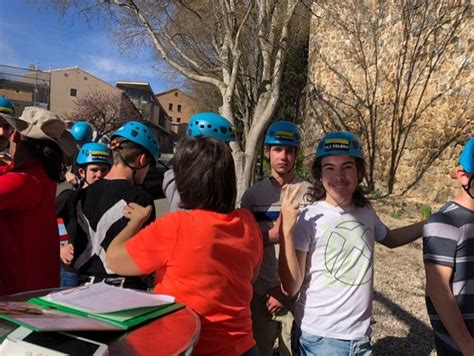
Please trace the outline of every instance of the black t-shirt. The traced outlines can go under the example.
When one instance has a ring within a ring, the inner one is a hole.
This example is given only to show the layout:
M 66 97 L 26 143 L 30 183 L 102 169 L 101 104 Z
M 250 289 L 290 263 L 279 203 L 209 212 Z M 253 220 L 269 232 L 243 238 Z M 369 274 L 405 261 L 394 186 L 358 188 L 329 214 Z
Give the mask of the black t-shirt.
M 149 219 L 144 225 L 150 224 L 156 218 L 153 199 L 145 191 L 126 180 L 109 180 L 105 179 L 97 182 L 88 187 L 74 192 L 68 202 L 67 210 L 69 215 L 65 220 L 70 242 L 74 244 L 74 258 L 72 264 L 81 274 L 90 275 L 115 275 L 105 268 L 105 253 L 113 238 L 127 225 L 128 221 L 124 216 L 124 208 L 128 203 L 133 202 L 143 206 L 151 205 L 153 210 Z
M 70 199 L 74 192 L 75 191 L 71 189 L 67 189 L 63 191 L 56 197 L 55 205 L 56 207 L 56 217 L 59 218 L 63 218 L 68 216 L 68 214 L 66 210 L 68 208 L 67 203 L 69 199 Z

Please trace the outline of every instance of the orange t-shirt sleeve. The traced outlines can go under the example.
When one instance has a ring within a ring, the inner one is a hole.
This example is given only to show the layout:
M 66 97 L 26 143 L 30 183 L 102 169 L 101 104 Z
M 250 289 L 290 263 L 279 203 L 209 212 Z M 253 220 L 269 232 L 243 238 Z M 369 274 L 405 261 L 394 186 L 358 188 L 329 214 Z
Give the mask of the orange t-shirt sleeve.
M 173 254 L 177 241 L 178 216 L 179 212 L 168 214 L 156 220 L 141 230 L 136 235 L 126 242 L 126 249 L 129 255 L 138 267 L 144 274 L 148 274 L 165 267 Z

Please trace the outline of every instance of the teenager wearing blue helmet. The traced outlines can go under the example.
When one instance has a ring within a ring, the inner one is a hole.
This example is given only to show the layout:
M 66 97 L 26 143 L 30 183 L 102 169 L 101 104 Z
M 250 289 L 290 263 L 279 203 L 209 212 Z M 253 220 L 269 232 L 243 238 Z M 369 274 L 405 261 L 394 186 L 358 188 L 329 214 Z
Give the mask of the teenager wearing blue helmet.
M 4 117 L 15 118 L 15 109 L 11 101 L 4 97 L 0 97 L 0 154 L 1 154 L 0 161 L 0 165 L 8 164 L 12 160 L 7 153 L 2 153 L 8 146 L 10 137 L 14 130 Z
M 78 144 L 81 145 L 92 140 L 93 136 L 93 131 L 92 127 L 88 122 L 84 121 L 78 121 L 73 125 L 71 129 L 71 133 Z
M 84 188 L 104 178 L 109 171 L 112 165 L 112 152 L 108 147 L 100 143 L 91 142 L 82 145 L 76 158 L 76 162 L 78 169 L 78 174 L 81 180 L 79 187 Z M 69 216 L 67 203 L 75 190 L 69 189 L 61 192 L 56 199 L 56 209 L 60 238 L 60 255 L 62 263 L 61 270 L 61 287 L 75 287 L 78 283 L 78 273 L 71 265 L 74 254 L 73 243 L 69 239 L 64 223 L 63 218 Z
M 254 284 L 254 292 L 252 302 L 252 309 L 253 331 L 259 350 L 262 355 L 272 354 L 273 347 L 276 338 L 279 338 L 279 355 L 290 355 L 291 346 L 291 328 L 293 321 L 293 302 L 285 294 L 282 289 L 278 274 L 279 231 L 281 226 L 280 211 L 285 187 L 301 183 L 305 187 L 297 197 L 303 208 L 305 204 L 304 195 L 309 184 L 296 175 L 294 167 L 300 143 L 300 135 L 298 127 L 294 123 L 287 121 L 278 121 L 271 124 L 266 133 L 264 141 L 264 154 L 270 164 L 271 174 L 248 189 L 244 194 L 241 201 L 241 207 L 246 208 L 253 212 L 263 234 L 264 238 L 264 255 L 261 269 L 258 277 Z
M 434 332 L 435 346 L 438 355 L 474 355 L 474 320 L 471 315 L 474 308 L 474 296 L 471 287 L 474 281 L 474 270 L 471 265 L 474 260 L 474 188 L 473 184 L 474 170 L 474 137 L 471 137 L 466 143 L 459 159 L 459 164 L 453 171 L 453 176 L 457 181 L 459 188 L 457 195 L 429 218 L 423 229 L 423 253 L 426 275 L 426 303 L 429 316 Z
M 202 112 L 194 115 L 190 118 L 186 132 L 186 135 L 190 137 L 195 137 L 204 136 L 213 137 L 227 143 L 236 140 L 236 131 L 232 124 L 224 117 L 218 114 L 210 112 Z M 172 168 L 165 172 L 162 187 L 166 197 L 170 205 L 170 211 L 174 211 L 180 208 L 181 200 L 175 184 L 175 176 Z
M 107 249 L 111 241 L 126 225 L 127 221 L 124 217 L 124 207 L 131 202 L 145 206 L 149 205 L 154 206 L 152 197 L 140 188 L 151 164 L 160 157 L 159 144 L 151 128 L 142 122 L 132 121 L 125 124 L 112 134 L 110 147 L 112 151 L 113 165 L 105 178 L 80 191 L 74 199 L 74 217 L 66 222 L 67 231 L 74 242 L 74 257 L 71 264 L 80 272 L 80 283 L 94 283 L 102 281 L 116 285 L 141 289 L 147 289 L 147 284 L 139 277 L 127 277 L 115 275 L 108 267 L 105 258 Z M 154 208 L 146 224 L 156 219 Z
M 84 121 L 77 121 L 72 127 L 70 131 L 75 140 L 78 151 L 80 150 L 81 146 L 87 142 L 92 141 L 93 135 L 93 128 L 88 122 Z M 70 184 L 75 188 L 79 188 L 81 178 L 79 177 L 78 168 L 74 159 L 70 163 L 71 167 L 70 171 L 65 174 L 66 182 Z
M 333 132 L 324 136 L 319 143 L 312 168 L 313 186 L 308 195 L 311 203 L 300 212 L 297 197 L 299 187 L 286 190 L 282 206 L 282 234 L 279 264 L 279 272 L 283 288 L 292 296 L 298 295 L 295 305 L 295 324 L 301 335 L 299 339 L 299 354 L 304 355 L 336 355 L 371 354 L 370 340 L 373 291 L 373 257 L 375 240 L 391 248 L 406 244 L 421 236 L 423 222 L 392 230 L 383 224 L 364 196 L 360 185 L 365 173 L 364 156 L 359 138 L 351 132 Z

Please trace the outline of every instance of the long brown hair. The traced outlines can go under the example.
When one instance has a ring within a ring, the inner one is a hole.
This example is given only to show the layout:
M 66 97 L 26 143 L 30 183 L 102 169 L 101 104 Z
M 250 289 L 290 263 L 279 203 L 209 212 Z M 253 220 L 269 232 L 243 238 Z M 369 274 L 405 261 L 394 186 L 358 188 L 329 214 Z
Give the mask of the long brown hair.
M 172 166 L 175 174 L 176 185 L 181 198 L 181 202 L 180 207 L 186 209 L 201 209 L 213 211 L 221 213 L 231 213 L 235 208 L 236 197 L 237 193 L 235 169 L 231 151 L 227 144 L 215 138 L 206 136 L 201 136 L 197 137 L 185 137 L 178 143 L 175 155 L 175 164 Z
M 308 189 L 307 197 L 310 203 L 321 200 L 325 199 L 326 193 L 321 180 L 322 176 L 322 157 L 314 159 L 311 169 L 311 173 L 313 180 L 313 186 Z M 365 196 L 365 192 L 360 184 L 365 176 L 366 175 L 365 162 L 363 159 L 355 157 L 357 173 L 359 179 L 359 183 L 352 196 L 352 201 L 355 206 L 360 207 L 370 206 L 370 202 Z

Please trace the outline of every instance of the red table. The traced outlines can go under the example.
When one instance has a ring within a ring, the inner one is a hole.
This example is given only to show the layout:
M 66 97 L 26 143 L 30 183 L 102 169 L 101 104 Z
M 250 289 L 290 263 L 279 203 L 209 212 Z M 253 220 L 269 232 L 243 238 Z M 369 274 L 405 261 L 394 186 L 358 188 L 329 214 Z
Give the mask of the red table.
M 109 345 L 109 351 L 110 355 L 189 355 L 198 342 L 200 333 L 200 320 L 196 313 L 189 308 L 186 307 L 177 311 L 146 323 L 127 332 L 82 332 L 72 333 L 83 337 L 101 342 Z M 45 295 L 55 290 L 40 290 L 12 295 L 1 298 L 4 299 L 22 301 L 35 297 Z M 0 327 L 4 333 L 9 328 L 12 330 L 16 328 L 16 325 L 2 320 Z

